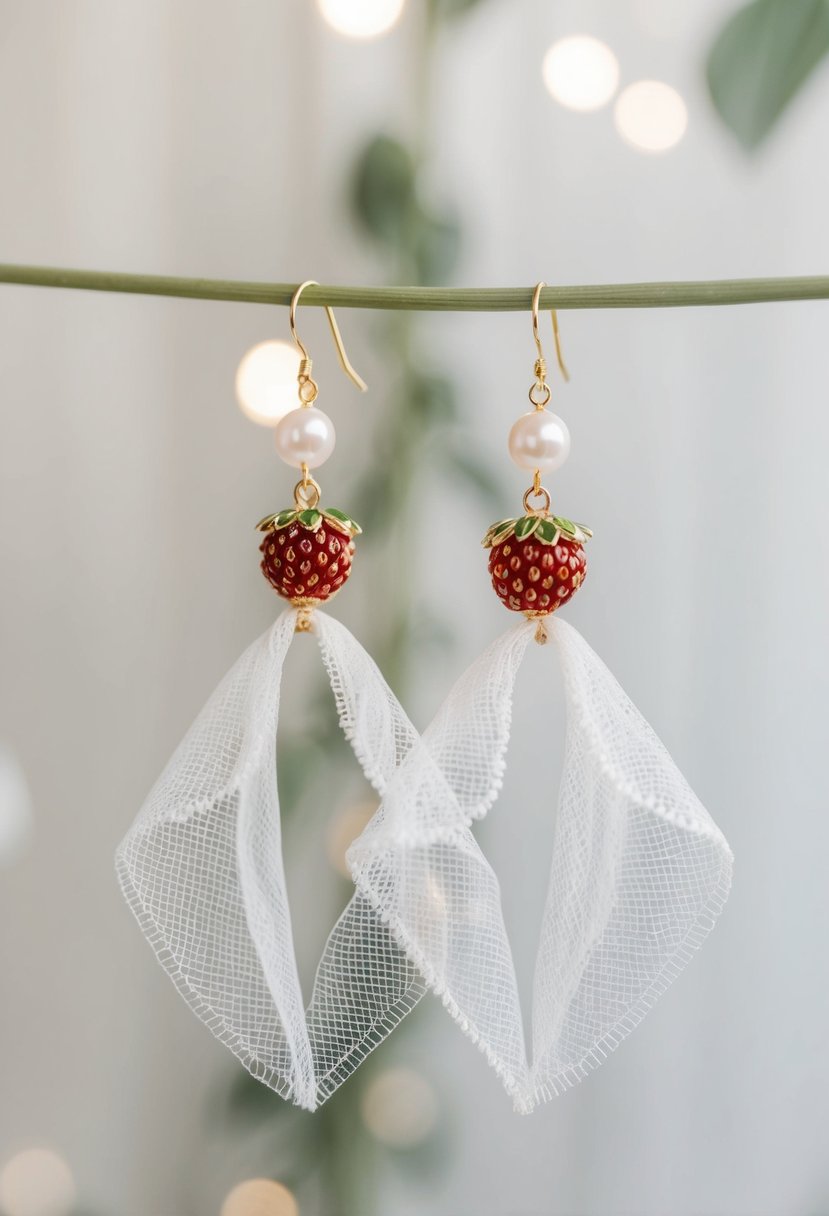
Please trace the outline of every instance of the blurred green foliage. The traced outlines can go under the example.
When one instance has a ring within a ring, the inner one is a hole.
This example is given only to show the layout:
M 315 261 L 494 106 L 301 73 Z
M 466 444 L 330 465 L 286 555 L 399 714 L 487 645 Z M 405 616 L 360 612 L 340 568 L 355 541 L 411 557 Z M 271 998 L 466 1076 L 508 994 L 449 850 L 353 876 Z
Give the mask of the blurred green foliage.
M 707 80 L 713 103 L 723 121 L 747 150 L 755 150 L 766 140 L 791 102 L 829 52 L 829 0 L 753 0 L 733 15 L 721 30 L 710 51 L 707 63 Z
M 396 244 L 403 239 L 408 227 L 409 212 L 415 200 L 416 184 L 416 168 L 413 156 L 399 141 L 381 133 L 370 140 L 359 156 L 354 170 L 353 193 L 353 210 L 358 221 L 369 235 L 386 244 Z
M 362 524 L 361 567 L 368 580 L 382 572 L 383 608 L 360 635 L 399 697 L 405 694 L 410 663 L 447 650 L 454 639 L 450 620 L 435 615 L 419 598 L 407 548 L 394 543 L 423 511 L 418 506 L 421 482 L 436 465 L 441 475 L 450 472 L 485 502 L 488 517 L 501 487 L 476 446 L 473 428 L 465 422 L 455 383 L 441 368 L 427 365 L 414 340 L 415 317 L 402 312 L 385 314 L 375 332 L 385 365 L 394 371 L 394 383 L 367 452 L 372 462 L 359 470 L 346 506 Z M 452 1114 L 438 1076 L 426 1074 L 441 1103 L 436 1125 L 426 1138 L 408 1150 L 383 1145 L 367 1130 L 360 1111 L 367 1085 L 416 1032 L 416 1018 L 409 1018 L 318 1111 L 310 1114 L 289 1105 L 240 1069 L 212 1106 L 213 1125 L 246 1136 L 254 1129 L 267 1146 L 263 1170 L 295 1190 L 302 1208 L 321 1216 L 369 1216 L 378 1209 L 379 1171 L 391 1169 L 423 1181 L 446 1167 L 452 1152 Z M 385 131 L 372 135 L 356 155 L 348 185 L 349 203 L 356 230 L 377 254 L 390 281 L 429 285 L 447 282 L 457 264 L 462 238 L 460 214 L 452 204 L 428 198 L 422 188 L 423 170 L 428 161 L 430 61 L 445 21 L 462 16 L 484 0 L 430 0 L 421 12 L 420 63 L 413 72 L 414 92 L 410 106 L 421 122 L 409 146 Z M 330 703 L 330 691 L 322 679 L 313 698 L 314 737 L 295 731 L 278 740 L 279 787 L 284 822 L 296 822 L 301 807 L 303 830 L 319 833 L 321 824 L 310 815 L 311 792 L 320 806 L 337 807 L 353 757 L 343 743 Z M 352 887 L 331 871 L 331 889 L 315 896 L 343 907 Z
M 446 207 L 440 211 L 424 205 L 418 191 L 418 170 L 414 157 L 400 142 L 388 135 L 382 134 L 371 139 L 359 157 L 354 171 L 352 201 L 355 218 L 364 231 L 395 256 L 406 250 L 413 265 L 414 281 L 424 285 L 434 285 L 447 281 L 459 257 L 461 238 L 460 218 L 454 208 Z
M 429 0 L 432 8 L 440 17 L 450 19 L 454 17 L 463 15 L 473 8 L 480 6 L 483 0 Z

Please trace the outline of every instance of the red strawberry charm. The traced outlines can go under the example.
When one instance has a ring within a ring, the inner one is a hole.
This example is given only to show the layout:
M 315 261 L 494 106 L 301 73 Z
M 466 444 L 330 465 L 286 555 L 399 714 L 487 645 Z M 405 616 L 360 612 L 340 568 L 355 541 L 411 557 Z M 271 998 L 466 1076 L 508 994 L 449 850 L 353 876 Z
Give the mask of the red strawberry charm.
M 350 575 L 355 546 L 353 538 L 362 531 L 354 520 L 335 508 L 292 508 L 267 516 L 256 527 L 266 534 L 259 549 L 263 556 L 260 568 L 273 588 L 296 607 L 310 608 L 329 599 L 341 589 Z
M 587 563 L 583 544 L 593 535 L 589 528 L 561 517 L 550 516 L 545 512 L 535 512 L 516 519 L 503 520 L 491 526 L 483 540 L 483 546 L 490 549 L 488 566 L 495 592 L 508 610 L 524 613 L 527 617 L 543 617 L 553 612 L 572 597 L 584 581 Z

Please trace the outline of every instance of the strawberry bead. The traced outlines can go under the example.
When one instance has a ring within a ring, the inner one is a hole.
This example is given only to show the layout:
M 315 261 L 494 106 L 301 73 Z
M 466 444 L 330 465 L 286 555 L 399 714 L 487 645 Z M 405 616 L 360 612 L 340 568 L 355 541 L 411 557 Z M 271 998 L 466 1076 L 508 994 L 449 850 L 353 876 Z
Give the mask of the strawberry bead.
M 585 580 L 587 562 L 583 544 L 592 534 L 589 529 L 560 517 L 535 514 L 516 520 L 506 520 L 492 526 L 484 539 L 484 545 L 490 549 L 488 566 L 494 590 L 503 604 L 510 610 L 533 616 L 546 616 L 568 601 Z
M 279 595 L 297 605 L 313 605 L 327 600 L 341 589 L 350 575 L 355 546 L 353 537 L 361 530 L 353 520 L 333 508 L 326 510 L 288 510 L 265 518 L 257 527 L 266 534 L 260 547 L 262 555 L 261 569 L 269 582 Z

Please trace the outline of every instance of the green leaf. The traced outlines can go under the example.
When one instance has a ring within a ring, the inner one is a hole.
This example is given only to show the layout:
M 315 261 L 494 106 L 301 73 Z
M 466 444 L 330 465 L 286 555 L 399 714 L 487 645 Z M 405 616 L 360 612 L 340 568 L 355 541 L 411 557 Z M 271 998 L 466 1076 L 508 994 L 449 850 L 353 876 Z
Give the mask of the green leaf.
M 415 166 L 410 153 L 400 142 L 386 135 L 378 135 L 367 145 L 357 162 L 352 189 L 353 205 L 357 217 L 369 234 L 376 239 L 395 246 L 401 241 L 415 202 Z
M 456 213 L 447 211 L 441 215 L 420 211 L 415 235 L 414 254 L 420 283 L 426 285 L 439 284 L 449 279 L 458 260 L 461 242 L 461 225 Z
M 516 522 L 515 518 L 509 518 L 500 520 L 490 526 L 485 535 L 485 541 L 489 538 L 495 535 L 508 526 L 511 528 Z
M 515 527 L 515 534 L 516 540 L 523 540 L 531 536 L 538 528 L 542 521 L 541 517 L 537 515 L 527 515 L 519 519 Z
M 752 0 L 727 22 L 710 51 L 707 64 L 707 80 L 713 102 L 721 118 L 747 150 L 754 150 L 765 140 L 791 101 L 829 50 L 829 3 L 825 0 Z
M 492 534 L 489 542 L 492 546 L 496 546 L 513 534 L 514 528 L 516 521 L 506 521 L 500 530 Z
M 554 545 L 558 540 L 560 536 L 560 530 L 556 521 L 545 519 L 540 522 L 535 533 L 537 539 L 543 543 L 549 545 Z
M 326 512 L 325 517 L 330 526 L 341 535 L 346 536 L 350 538 L 352 534 L 350 527 L 342 521 L 330 515 Z
M 261 519 L 256 526 L 259 531 L 266 532 L 283 527 L 295 519 L 298 513 L 295 509 L 288 509 L 268 515 Z
M 411 408 L 427 423 L 448 423 L 457 415 L 457 398 L 454 384 L 447 377 L 418 373 L 411 375 L 409 391 L 409 401 Z
M 315 531 L 319 528 L 323 517 L 321 512 L 315 509 L 307 509 L 298 513 L 297 518 L 298 522 L 305 528 Z
M 575 523 L 564 517 L 553 517 L 552 523 L 566 536 L 570 538 L 575 537 L 577 529 Z
M 323 512 L 324 516 L 336 524 L 341 524 L 355 535 L 359 534 L 363 531 L 358 524 L 348 515 L 336 508 L 325 508 Z
M 493 525 L 487 531 L 481 541 L 482 547 L 489 548 L 500 542 L 512 533 L 515 520 L 503 521 L 497 525 Z

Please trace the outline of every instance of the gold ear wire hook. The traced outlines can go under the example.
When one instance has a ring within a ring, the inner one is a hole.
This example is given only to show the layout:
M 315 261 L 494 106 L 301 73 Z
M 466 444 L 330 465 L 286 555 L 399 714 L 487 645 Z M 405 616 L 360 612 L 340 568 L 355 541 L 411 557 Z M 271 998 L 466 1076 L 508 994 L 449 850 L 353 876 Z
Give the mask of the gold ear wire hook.
M 344 372 L 361 391 L 366 391 L 367 386 L 349 361 L 332 307 L 324 305 L 325 310 L 341 366 Z M 300 297 L 306 287 L 319 285 L 317 281 L 307 280 L 299 285 L 294 294 L 291 301 L 289 319 L 290 329 L 293 340 L 307 366 L 304 370 L 306 375 L 310 377 L 311 360 L 307 348 L 298 335 L 296 324 L 296 315 Z
M 539 308 L 542 289 L 547 286 L 546 282 L 540 281 L 535 288 L 532 301 L 532 323 L 533 335 L 538 355 L 539 364 L 546 372 L 546 364 L 544 358 L 539 329 Z M 563 357 L 557 314 L 556 309 L 550 309 L 551 315 L 556 357 L 557 362 L 565 382 L 569 382 L 570 376 Z

